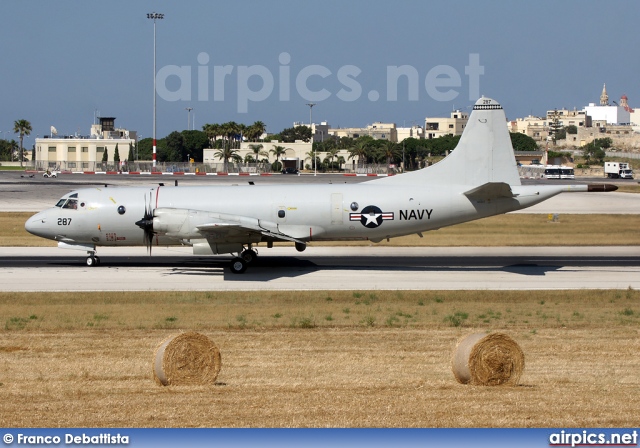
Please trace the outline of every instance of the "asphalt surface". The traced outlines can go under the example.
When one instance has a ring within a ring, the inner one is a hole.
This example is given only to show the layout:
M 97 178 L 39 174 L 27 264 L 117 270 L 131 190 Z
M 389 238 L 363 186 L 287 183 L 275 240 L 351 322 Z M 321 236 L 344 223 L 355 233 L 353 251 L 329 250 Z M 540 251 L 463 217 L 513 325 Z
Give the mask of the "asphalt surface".
M 448 290 L 522 290 L 545 289 L 615 289 L 640 288 L 640 253 L 637 247 L 608 247 L 422 248 L 383 248 L 375 247 L 313 247 L 300 254 L 291 247 L 261 249 L 259 258 L 242 274 L 231 274 L 227 266 L 231 257 L 198 257 L 191 255 L 189 248 L 154 248 L 151 258 L 144 248 L 99 248 L 101 263 L 98 267 L 86 267 L 84 253 L 80 251 L 66 251 L 56 248 L 0 248 L 0 283 L 4 291 L 114 291 L 137 290 Z

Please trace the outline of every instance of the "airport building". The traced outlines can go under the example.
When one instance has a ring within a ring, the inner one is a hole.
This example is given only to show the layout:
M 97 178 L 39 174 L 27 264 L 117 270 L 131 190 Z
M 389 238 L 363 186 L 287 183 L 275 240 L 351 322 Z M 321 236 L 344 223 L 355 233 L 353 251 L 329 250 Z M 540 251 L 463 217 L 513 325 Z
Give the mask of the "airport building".
M 117 169 L 113 160 L 117 146 L 120 160 L 122 163 L 128 157 L 130 146 L 135 146 L 137 138 L 136 132 L 115 127 L 115 117 L 99 117 L 99 123 L 91 125 L 91 130 L 89 136 L 67 135 L 58 136 L 54 127 L 51 128 L 51 135 L 35 139 L 35 166 L 39 169 L 57 169 L 75 171 L 93 171 L 107 168 L 107 164 L 111 169 Z M 107 153 L 107 163 L 102 162 L 105 152 Z

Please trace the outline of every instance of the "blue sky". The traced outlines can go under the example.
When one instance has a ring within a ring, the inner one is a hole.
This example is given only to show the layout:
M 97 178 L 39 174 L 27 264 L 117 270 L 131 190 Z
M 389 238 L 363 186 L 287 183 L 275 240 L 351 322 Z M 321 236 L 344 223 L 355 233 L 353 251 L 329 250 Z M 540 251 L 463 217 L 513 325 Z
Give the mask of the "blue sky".
M 269 132 L 277 132 L 297 121 L 309 121 L 309 102 L 315 102 L 313 122 L 326 121 L 335 127 L 365 126 L 375 121 L 394 122 L 398 125 L 424 124 L 425 116 L 446 116 L 454 108 L 468 108 L 479 93 L 501 101 L 510 120 L 530 114 L 541 115 L 555 107 L 580 108 L 597 101 L 604 82 L 612 101 L 627 93 L 630 105 L 640 107 L 639 71 L 640 7 L 635 1 L 550 1 L 524 2 L 502 1 L 333 1 L 210 1 L 206 0 L 164 1 L 28 1 L 0 3 L 0 138 L 16 138 L 11 132 L 15 119 L 28 119 L 33 125 L 32 137 L 25 139 L 25 146 L 30 148 L 36 135 L 46 135 L 53 124 L 60 134 L 88 134 L 95 113 L 116 117 L 116 126 L 137 130 L 142 137 L 151 137 L 153 105 L 153 24 L 145 14 L 156 11 L 166 15 L 157 24 L 157 67 L 164 77 L 158 78 L 157 138 L 187 127 L 187 107 L 191 107 L 196 130 L 206 123 L 234 121 L 250 124 L 257 120 L 265 121 Z M 388 88 L 389 70 L 415 75 L 416 85 L 406 76 L 397 76 L 397 99 Z M 465 74 L 475 57 L 482 74 Z

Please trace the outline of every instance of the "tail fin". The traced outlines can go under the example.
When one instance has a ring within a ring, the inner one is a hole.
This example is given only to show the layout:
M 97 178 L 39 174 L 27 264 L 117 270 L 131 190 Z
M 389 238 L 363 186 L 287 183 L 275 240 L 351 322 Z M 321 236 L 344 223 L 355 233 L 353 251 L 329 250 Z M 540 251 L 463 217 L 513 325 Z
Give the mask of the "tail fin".
M 395 185 L 408 184 L 424 184 L 431 185 L 456 184 L 470 186 L 478 186 L 488 183 L 506 183 L 510 185 L 521 185 L 512 145 L 507 127 L 506 117 L 502 107 L 499 103 L 492 99 L 483 97 L 476 102 L 471 113 L 466 127 L 455 150 L 441 162 L 421 170 L 379 180 Z

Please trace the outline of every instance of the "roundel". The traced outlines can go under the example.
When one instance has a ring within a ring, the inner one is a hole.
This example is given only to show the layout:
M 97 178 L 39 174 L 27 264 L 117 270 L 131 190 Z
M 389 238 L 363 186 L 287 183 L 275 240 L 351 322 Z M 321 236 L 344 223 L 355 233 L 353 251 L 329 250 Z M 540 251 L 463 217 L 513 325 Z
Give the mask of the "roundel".
M 382 210 L 376 206 L 368 206 L 361 210 L 361 218 L 360 220 L 363 225 L 368 228 L 375 228 L 382 224 L 383 219 L 382 216 Z
M 394 212 L 383 212 L 378 206 L 370 205 L 363 208 L 361 212 L 357 213 L 350 213 L 350 221 L 360 221 L 362 225 L 368 228 L 376 228 L 381 225 L 384 220 L 394 220 Z

